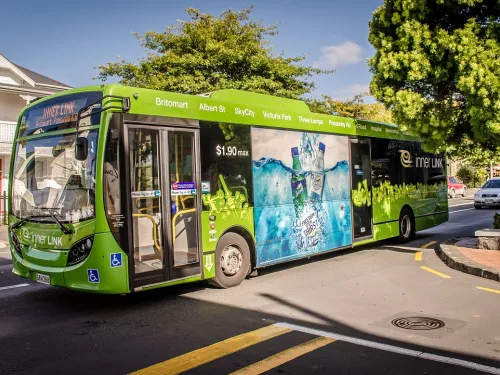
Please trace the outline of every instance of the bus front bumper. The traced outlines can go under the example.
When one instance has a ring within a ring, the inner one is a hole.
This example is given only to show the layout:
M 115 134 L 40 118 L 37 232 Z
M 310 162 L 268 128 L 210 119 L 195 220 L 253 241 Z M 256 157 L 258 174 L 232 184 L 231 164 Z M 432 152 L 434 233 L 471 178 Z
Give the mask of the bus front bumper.
M 62 267 L 43 266 L 22 258 L 16 251 L 11 251 L 13 264 L 13 273 L 21 277 L 43 284 L 68 288 L 81 291 L 108 294 L 121 294 L 130 292 L 128 274 L 128 263 L 126 255 L 122 253 L 122 265 L 118 267 L 113 267 L 102 259 L 110 259 L 110 255 L 105 253 L 121 252 L 120 251 L 113 239 L 115 246 L 111 246 L 109 242 L 111 235 L 107 233 L 95 235 L 93 248 L 88 257 L 82 262 L 72 266 Z

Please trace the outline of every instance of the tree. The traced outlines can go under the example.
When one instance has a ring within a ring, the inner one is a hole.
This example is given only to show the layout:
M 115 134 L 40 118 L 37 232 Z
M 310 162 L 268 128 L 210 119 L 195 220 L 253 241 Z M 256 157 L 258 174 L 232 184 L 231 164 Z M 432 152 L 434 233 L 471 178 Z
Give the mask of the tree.
M 368 104 L 364 103 L 364 98 L 368 93 L 354 95 L 354 97 L 343 101 L 339 100 L 335 100 L 328 96 L 323 95 L 321 100 L 313 99 L 308 101 L 308 104 L 312 112 L 322 113 L 360 119 L 364 119 L 378 122 L 391 123 L 392 121 L 392 114 L 387 110 L 383 104 L 377 103 Z
M 421 136 L 429 150 L 441 150 L 452 144 L 459 144 L 465 139 L 469 139 L 487 149 L 494 150 L 500 143 L 500 2 L 496 0 L 385 0 L 383 5 L 376 10 L 370 23 L 369 40 L 376 50 L 375 56 L 368 61 L 373 75 L 370 88 L 372 95 L 390 109 L 397 123 Z
M 275 54 L 266 38 L 277 34 L 277 26 L 264 26 L 261 21 L 251 21 L 250 16 L 252 8 L 236 12 L 227 10 L 218 17 L 203 13 L 193 8 L 186 8 L 189 21 L 179 21 L 179 24 L 170 26 L 163 32 L 148 31 L 143 36 L 135 34 L 141 45 L 147 49 L 147 56 L 135 64 L 122 60 L 98 66 L 99 72 L 97 79 L 106 80 L 117 75 L 121 84 L 191 94 L 198 94 L 226 88 L 238 89 L 295 99 L 312 91 L 315 87 L 313 81 L 307 80 L 315 74 L 334 72 L 300 65 L 305 56 L 286 57 L 282 54 Z
M 447 147 L 447 155 L 453 160 L 459 161 L 476 169 L 481 169 L 488 170 L 491 164 L 496 165 L 500 164 L 500 147 L 494 150 L 485 148 L 469 139 L 466 138 L 459 144 Z
M 472 181 L 474 176 L 474 172 L 469 167 L 463 166 L 457 171 L 456 175 L 461 181 L 470 186 L 471 181 Z

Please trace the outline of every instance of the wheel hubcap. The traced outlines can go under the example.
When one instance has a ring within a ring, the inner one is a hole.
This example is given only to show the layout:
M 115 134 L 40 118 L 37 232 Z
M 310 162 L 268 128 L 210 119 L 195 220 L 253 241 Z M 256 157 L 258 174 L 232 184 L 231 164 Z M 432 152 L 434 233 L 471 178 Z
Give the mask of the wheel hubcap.
M 401 223 L 401 232 L 404 237 L 407 238 L 410 236 L 411 230 L 411 221 L 409 216 L 407 215 L 406 215 L 402 218 Z
M 228 276 L 233 276 L 241 270 L 243 262 L 243 255 L 240 249 L 234 245 L 230 245 L 224 249 L 221 255 L 221 267 L 224 274 Z

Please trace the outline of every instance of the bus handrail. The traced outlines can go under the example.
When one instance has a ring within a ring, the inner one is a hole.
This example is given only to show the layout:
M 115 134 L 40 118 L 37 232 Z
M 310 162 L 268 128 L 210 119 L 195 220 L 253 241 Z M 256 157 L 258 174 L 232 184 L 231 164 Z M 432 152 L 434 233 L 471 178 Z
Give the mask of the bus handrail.
M 173 244 L 175 244 L 175 226 L 176 220 L 180 214 L 188 213 L 192 212 L 196 212 L 196 208 L 192 208 L 192 209 L 181 210 L 175 214 L 172 218 L 172 234 Z
M 157 255 L 161 257 L 162 252 L 160 247 L 158 243 L 157 230 L 157 224 L 153 217 L 152 216 L 147 214 L 143 214 L 133 213 L 132 216 L 135 217 L 144 217 L 150 219 L 153 224 L 153 236 L 154 246 L 157 251 Z

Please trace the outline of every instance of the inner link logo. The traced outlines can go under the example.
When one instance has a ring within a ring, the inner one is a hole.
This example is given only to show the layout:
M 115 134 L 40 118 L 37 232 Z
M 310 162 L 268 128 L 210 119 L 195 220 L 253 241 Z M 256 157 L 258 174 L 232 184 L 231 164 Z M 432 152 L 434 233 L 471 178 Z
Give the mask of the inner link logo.
M 30 234 L 29 230 L 25 228 L 22 228 L 22 236 L 24 240 L 30 240 L 31 237 Z
M 413 162 L 411 159 L 411 155 L 409 151 L 405 150 L 399 150 L 399 151 L 401 154 L 400 158 L 402 166 L 406 168 L 410 168 L 413 166 Z

